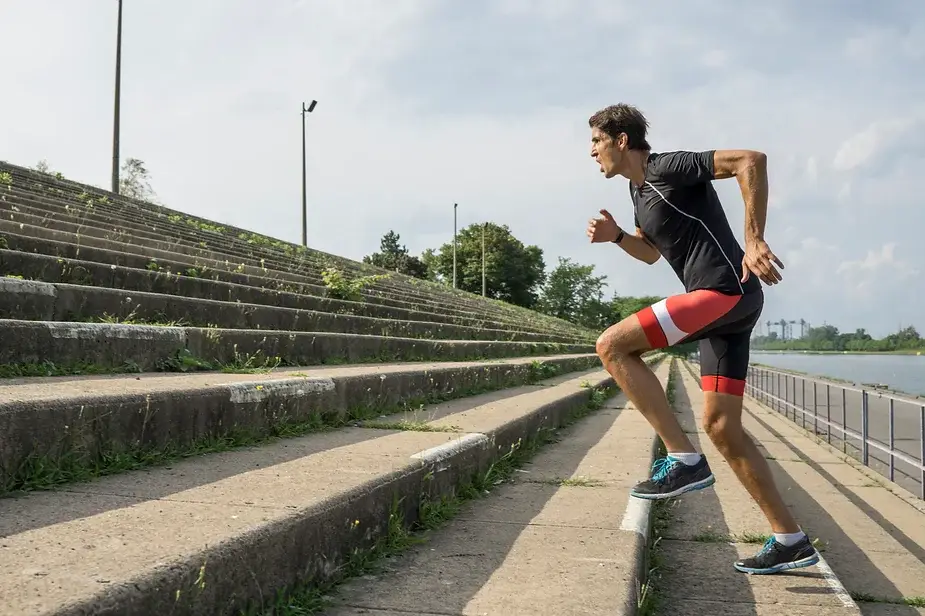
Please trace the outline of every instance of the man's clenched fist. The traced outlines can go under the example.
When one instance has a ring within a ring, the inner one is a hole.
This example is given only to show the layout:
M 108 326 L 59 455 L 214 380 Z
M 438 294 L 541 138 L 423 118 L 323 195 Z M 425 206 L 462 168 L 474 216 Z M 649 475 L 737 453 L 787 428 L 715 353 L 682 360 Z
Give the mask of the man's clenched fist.
M 599 210 L 603 218 L 590 219 L 586 233 L 592 243 L 613 242 L 618 236 L 620 229 L 611 214 L 605 209 Z

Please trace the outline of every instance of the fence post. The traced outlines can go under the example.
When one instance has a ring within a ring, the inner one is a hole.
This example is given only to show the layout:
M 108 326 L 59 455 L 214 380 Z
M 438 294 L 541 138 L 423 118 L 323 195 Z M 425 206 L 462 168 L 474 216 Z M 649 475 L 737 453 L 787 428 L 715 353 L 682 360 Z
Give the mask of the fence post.
M 818 433 L 817 402 L 817 381 L 813 380 L 812 398 L 813 412 L 813 417 L 814 439 Z
M 826 425 L 827 443 L 831 445 L 831 415 L 830 392 L 830 384 L 826 382 Z
M 889 451 L 890 449 L 889 458 L 889 477 L 891 482 L 894 481 L 894 454 L 893 456 L 894 448 L 894 400 L 891 396 L 889 399 Z
M 841 387 L 842 395 L 842 412 L 843 418 L 841 426 L 842 430 L 843 453 L 847 453 L 847 435 L 845 432 L 847 426 L 846 411 L 846 389 L 843 387 Z
M 861 424 L 862 439 L 861 448 L 862 464 L 868 466 L 869 461 L 868 456 L 868 393 L 866 390 L 862 390 L 862 411 Z
M 806 399 L 806 379 L 801 378 L 801 402 L 800 406 L 801 410 L 801 428 L 805 430 L 806 426 Z
M 920 406 L 920 488 L 920 495 L 922 499 L 925 499 L 925 405 Z

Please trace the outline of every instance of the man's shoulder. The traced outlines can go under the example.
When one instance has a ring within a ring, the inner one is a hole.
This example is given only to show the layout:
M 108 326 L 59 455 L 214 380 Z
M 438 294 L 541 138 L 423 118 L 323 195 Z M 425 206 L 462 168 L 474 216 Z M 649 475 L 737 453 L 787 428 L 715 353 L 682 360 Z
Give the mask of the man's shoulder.
M 655 178 L 673 178 L 684 183 L 707 181 L 712 179 L 714 169 L 713 158 L 715 150 L 686 150 L 682 149 L 663 152 L 654 152 L 649 155 L 649 169 Z

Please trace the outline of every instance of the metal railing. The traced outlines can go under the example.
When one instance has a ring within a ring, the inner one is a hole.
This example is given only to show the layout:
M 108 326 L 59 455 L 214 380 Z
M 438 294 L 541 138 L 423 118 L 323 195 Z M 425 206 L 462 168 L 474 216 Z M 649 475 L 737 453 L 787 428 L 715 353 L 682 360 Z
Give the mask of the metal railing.
M 854 387 L 761 366 L 749 366 L 746 394 L 787 417 L 826 441 L 830 445 L 841 446 L 843 453 L 856 457 L 861 463 L 925 499 L 925 403 L 887 394 L 880 391 Z

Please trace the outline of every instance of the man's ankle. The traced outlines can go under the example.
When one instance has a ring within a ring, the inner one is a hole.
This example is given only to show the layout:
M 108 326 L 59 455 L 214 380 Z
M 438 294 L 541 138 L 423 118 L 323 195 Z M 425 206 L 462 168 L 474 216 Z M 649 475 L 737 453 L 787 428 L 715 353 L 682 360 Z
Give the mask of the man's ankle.
M 671 459 L 677 460 L 688 466 L 694 466 L 699 463 L 702 458 L 702 454 L 695 452 L 669 452 L 668 455 Z

